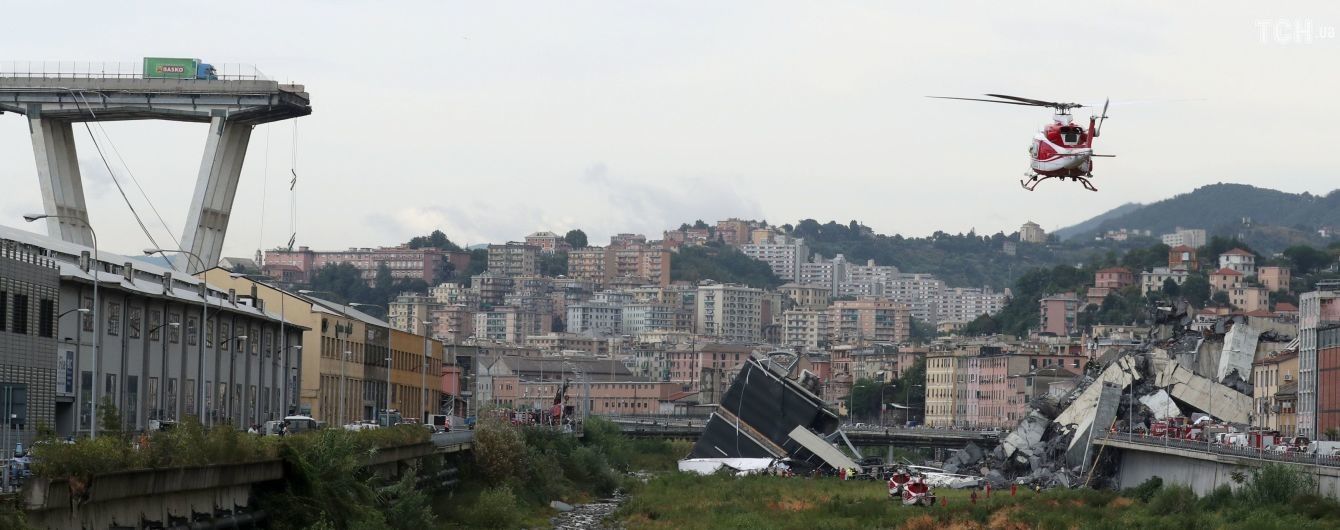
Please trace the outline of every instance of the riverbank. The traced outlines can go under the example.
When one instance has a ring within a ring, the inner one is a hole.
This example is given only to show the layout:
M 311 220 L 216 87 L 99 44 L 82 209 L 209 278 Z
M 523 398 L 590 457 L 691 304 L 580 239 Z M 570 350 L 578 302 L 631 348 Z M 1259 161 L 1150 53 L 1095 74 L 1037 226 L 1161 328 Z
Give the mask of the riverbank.
M 948 503 L 928 508 L 904 506 L 888 498 L 886 486 L 878 482 L 760 476 L 739 478 L 727 475 L 700 476 L 672 472 L 651 480 L 615 514 L 623 526 L 630 529 L 710 529 L 714 528 L 831 529 L 902 528 L 913 529 L 1057 529 L 1088 528 L 1122 530 L 1141 528 L 1178 530 L 1192 528 L 1310 529 L 1340 528 L 1340 504 L 1305 492 L 1306 484 L 1290 483 L 1295 477 L 1247 477 L 1235 491 L 1223 489 L 1200 499 L 1183 487 L 1150 484 L 1124 491 L 1056 490 L 1037 493 L 1021 488 L 1012 497 L 1009 490 L 994 491 L 989 499 L 980 490 L 975 504 L 968 490 L 936 490 Z

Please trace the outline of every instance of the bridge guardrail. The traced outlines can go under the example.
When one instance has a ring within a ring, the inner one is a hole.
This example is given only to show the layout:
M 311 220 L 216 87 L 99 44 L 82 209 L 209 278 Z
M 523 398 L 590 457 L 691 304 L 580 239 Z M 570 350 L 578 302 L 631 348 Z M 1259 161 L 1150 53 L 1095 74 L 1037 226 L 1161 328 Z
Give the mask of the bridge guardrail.
M 1296 452 L 1281 452 L 1270 449 L 1244 446 L 1217 444 L 1212 442 L 1165 437 L 1157 437 L 1144 434 L 1120 433 L 1108 433 L 1102 440 L 1114 440 L 1154 447 L 1174 448 L 1201 452 L 1211 454 L 1242 457 L 1266 461 L 1332 467 L 1340 468 L 1340 455 L 1305 454 Z

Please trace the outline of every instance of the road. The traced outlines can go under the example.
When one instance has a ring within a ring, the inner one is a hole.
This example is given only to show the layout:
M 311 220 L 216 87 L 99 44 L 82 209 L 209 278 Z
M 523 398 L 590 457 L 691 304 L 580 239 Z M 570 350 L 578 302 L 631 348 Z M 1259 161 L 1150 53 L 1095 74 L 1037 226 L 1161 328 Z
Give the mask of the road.
M 432 440 L 434 444 L 442 446 L 473 442 L 473 431 L 467 430 L 457 430 L 455 431 L 440 433 L 436 433 L 432 435 Z

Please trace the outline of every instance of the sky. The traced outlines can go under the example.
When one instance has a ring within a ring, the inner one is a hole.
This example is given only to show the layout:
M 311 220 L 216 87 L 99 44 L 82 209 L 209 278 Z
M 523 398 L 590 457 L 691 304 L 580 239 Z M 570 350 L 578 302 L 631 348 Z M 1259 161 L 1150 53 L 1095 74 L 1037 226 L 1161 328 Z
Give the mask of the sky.
M 805 219 L 859 221 L 880 232 L 919 236 L 937 232 L 1010 233 L 1030 219 L 1050 229 L 1071 225 L 1127 202 L 1152 202 L 1221 181 L 1321 195 L 1339 186 L 1340 2 L 1140 2 L 1064 4 L 1053 2 L 660 2 L 231 2 L 225 9 L 172 2 L 25 2 L 25 20 L 61 22 L 8 24 L 0 35 L 0 71 L 11 61 L 137 62 L 144 56 L 197 57 L 216 65 L 251 64 L 275 80 L 304 84 L 312 96 L 313 115 L 254 129 L 223 254 L 240 257 L 287 243 L 294 211 L 287 175 L 297 171 L 297 244 L 319 249 L 392 245 L 439 228 L 461 245 L 519 240 L 532 231 L 584 229 L 596 244 L 621 231 L 653 237 L 686 221 L 749 218 L 780 224 Z M 92 127 L 126 193 L 123 198 L 84 130 L 75 129 L 91 221 L 108 249 L 129 253 L 150 244 L 126 205 L 129 200 L 159 243 L 180 238 L 205 143 L 206 125 L 168 122 L 109 122 Z M 1030 136 L 1050 119 L 1047 109 L 927 99 L 923 95 L 976 96 L 987 92 L 1088 103 L 1114 100 L 1096 151 L 1118 156 L 1095 163 L 1097 194 L 1070 183 L 1045 182 L 1033 193 L 1020 189 Z M 24 118 L 6 113 L 0 117 L 0 222 L 41 232 L 45 225 L 21 223 L 21 214 L 42 210 L 31 143 Z

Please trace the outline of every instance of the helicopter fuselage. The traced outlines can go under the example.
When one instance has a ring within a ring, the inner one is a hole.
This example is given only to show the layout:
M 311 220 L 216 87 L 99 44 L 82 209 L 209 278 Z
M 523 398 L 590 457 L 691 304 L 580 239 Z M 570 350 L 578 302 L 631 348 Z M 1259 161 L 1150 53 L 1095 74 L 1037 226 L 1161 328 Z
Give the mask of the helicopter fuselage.
M 1058 114 L 1053 117 L 1053 121 L 1036 133 L 1030 146 L 1031 168 L 1039 175 L 1064 178 L 1090 175 L 1092 171 L 1092 143 L 1095 136 L 1095 119 L 1091 117 L 1088 129 L 1073 124 L 1069 114 Z

